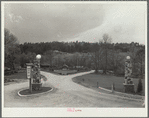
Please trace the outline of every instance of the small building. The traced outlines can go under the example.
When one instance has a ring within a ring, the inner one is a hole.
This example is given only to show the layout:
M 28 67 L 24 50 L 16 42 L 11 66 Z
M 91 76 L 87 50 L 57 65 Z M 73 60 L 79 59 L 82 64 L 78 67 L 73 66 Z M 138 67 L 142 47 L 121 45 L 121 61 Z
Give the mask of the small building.
M 69 69 L 67 65 L 65 63 L 62 67 L 62 70 L 68 70 Z

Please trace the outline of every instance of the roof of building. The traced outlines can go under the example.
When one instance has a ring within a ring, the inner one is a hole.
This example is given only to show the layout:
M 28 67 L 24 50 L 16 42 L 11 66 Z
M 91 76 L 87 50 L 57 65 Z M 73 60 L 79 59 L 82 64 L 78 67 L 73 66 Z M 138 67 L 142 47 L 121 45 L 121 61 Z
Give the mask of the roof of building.
M 67 68 L 69 67 L 65 64 L 61 67 L 63 68 Z

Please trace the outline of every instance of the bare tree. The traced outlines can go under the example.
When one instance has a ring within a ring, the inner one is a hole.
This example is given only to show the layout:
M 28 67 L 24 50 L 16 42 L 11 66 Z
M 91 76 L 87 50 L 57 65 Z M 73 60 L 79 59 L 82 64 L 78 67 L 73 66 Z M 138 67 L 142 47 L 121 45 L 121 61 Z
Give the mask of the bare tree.
M 110 38 L 108 34 L 104 34 L 103 37 L 102 41 L 101 41 L 104 46 L 105 58 L 105 63 L 104 72 L 102 72 L 106 74 L 107 70 L 107 64 L 108 60 L 107 56 L 108 52 L 108 43 L 109 45 L 112 41 L 112 40 L 111 36 Z
M 102 56 L 101 55 L 103 54 L 103 50 L 102 45 L 99 45 L 102 43 L 96 43 L 93 50 L 93 53 L 90 53 L 92 57 L 92 60 L 94 64 L 95 69 L 95 73 L 98 73 L 99 67 L 100 62 L 101 64 L 102 57 L 101 59 Z
M 120 51 L 118 50 L 114 50 L 113 53 L 113 58 L 111 58 L 113 63 L 112 62 L 113 66 L 113 70 L 115 74 L 117 69 L 118 67 L 118 65 L 119 61 L 118 63 L 119 59 L 118 61 L 120 54 L 119 56 Z
M 120 54 L 120 50 L 114 50 L 111 56 L 113 57 L 111 58 L 110 58 L 112 63 L 111 66 L 112 64 L 114 74 L 117 75 L 123 75 L 124 73 L 124 67 L 123 63 L 124 65 L 124 60 L 125 56 L 123 56 Z

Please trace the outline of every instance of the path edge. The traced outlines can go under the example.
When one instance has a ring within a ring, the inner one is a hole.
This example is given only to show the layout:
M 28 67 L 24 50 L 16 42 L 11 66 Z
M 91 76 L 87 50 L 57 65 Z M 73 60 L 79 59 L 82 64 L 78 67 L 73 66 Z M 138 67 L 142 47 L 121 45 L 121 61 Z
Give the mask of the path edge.
M 51 89 L 45 92 L 39 93 L 28 95 L 21 95 L 20 92 L 24 90 L 25 90 L 27 89 L 22 89 L 17 92 L 17 93 L 20 97 L 29 96 L 33 96 L 46 93 L 53 91 L 53 88 L 51 88 Z

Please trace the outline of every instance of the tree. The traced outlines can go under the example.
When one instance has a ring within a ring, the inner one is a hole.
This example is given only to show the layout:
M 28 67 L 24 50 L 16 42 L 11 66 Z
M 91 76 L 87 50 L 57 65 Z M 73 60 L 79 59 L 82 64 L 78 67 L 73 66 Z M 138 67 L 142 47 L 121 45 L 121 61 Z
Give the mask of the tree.
M 122 61 L 124 57 L 123 57 L 120 55 L 121 51 L 120 49 L 116 50 L 115 49 L 113 46 L 113 51 L 112 49 L 110 53 L 109 51 L 111 58 L 110 56 L 109 61 L 112 63 L 110 63 L 112 68 L 114 69 L 112 69 L 115 75 L 121 74 L 121 70 L 123 70 L 119 68 L 122 67 L 123 69 L 123 61 Z
M 80 66 L 85 66 L 86 59 L 87 57 L 86 58 L 86 53 L 82 53 L 80 56 Z
M 136 75 L 137 71 L 136 64 L 137 60 L 136 62 L 136 54 L 138 50 L 136 46 L 135 46 L 133 41 L 130 45 L 129 53 L 128 54 L 131 58 L 132 62 L 131 60 L 132 64 L 132 74 L 135 75 Z
M 114 62 L 113 70 L 115 75 L 124 75 L 124 70 L 125 72 L 124 67 L 125 59 L 124 61 L 125 57 L 126 56 L 122 56 L 119 52 L 118 54 L 118 51 L 116 51 L 113 58 Z
M 25 67 L 25 65 L 28 61 L 25 53 L 22 53 L 20 56 L 20 65 L 21 67 Z
M 140 93 L 142 90 L 142 82 L 140 78 L 138 84 L 137 89 L 137 93 Z
M 27 60 L 29 63 L 33 63 L 34 59 L 35 61 L 36 55 L 37 54 L 30 52 L 28 52 L 26 55 Z
M 45 52 L 44 55 L 46 55 L 46 60 L 44 61 L 50 62 L 50 66 L 54 65 L 51 63 L 53 63 L 53 59 L 54 55 L 53 50 L 49 50 Z
M 136 52 L 136 59 L 138 63 L 139 66 L 140 64 L 139 68 L 140 66 L 140 74 L 143 79 L 143 66 L 145 69 L 145 62 L 144 64 L 145 60 L 145 47 L 142 48 Z
M 18 40 L 16 36 L 11 33 L 10 32 L 9 30 L 5 28 L 4 31 L 4 35 L 5 49 L 5 66 L 9 67 L 14 70 L 15 68 L 15 64 L 18 64 L 19 66 L 20 62 L 19 64 L 20 60 L 19 62 L 20 56 L 19 58 L 20 53 L 20 49 Z
M 75 66 L 75 67 L 79 65 L 79 53 L 77 52 L 78 53 L 74 53 L 71 60 L 73 66 Z
M 136 46 L 134 42 L 133 41 L 130 45 L 130 47 L 128 55 L 132 56 L 131 57 L 132 63 L 132 72 L 133 76 L 137 76 L 136 77 L 140 75 L 142 76 L 143 72 L 143 64 L 145 67 L 145 62 L 144 64 L 145 60 L 145 46 Z
M 100 41 L 100 44 L 98 43 L 95 44 L 92 50 L 94 52 L 89 54 L 93 55 L 92 56 L 92 60 L 94 64 L 95 69 L 95 73 L 98 73 L 99 67 L 100 62 L 101 64 L 102 56 L 101 56 L 103 53 L 102 43 Z
M 104 55 L 105 59 L 105 65 L 103 73 L 105 73 L 106 75 L 107 69 L 107 64 L 108 60 L 107 56 L 108 52 L 108 44 L 110 44 L 112 40 L 111 37 L 110 38 L 108 34 L 104 34 L 103 37 L 102 41 L 101 41 L 104 46 L 104 51 L 105 57 Z

